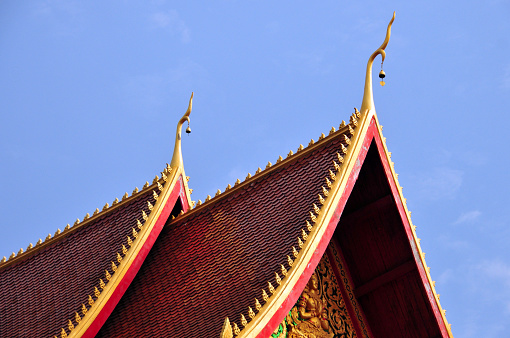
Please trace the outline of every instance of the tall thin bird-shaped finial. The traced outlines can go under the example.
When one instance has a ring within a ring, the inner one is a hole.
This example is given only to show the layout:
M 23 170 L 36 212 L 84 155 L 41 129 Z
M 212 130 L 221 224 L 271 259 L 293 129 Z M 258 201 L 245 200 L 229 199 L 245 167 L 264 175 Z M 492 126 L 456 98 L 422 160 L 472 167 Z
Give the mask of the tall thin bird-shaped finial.
M 176 137 L 173 156 L 170 165 L 172 168 L 183 167 L 183 163 L 181 147 L 181 135 L 183 123 L 187 121 L 189 126 L 190 119 L 189 117 L 192 109 L 193 91 L 189 101 L 189 105 L 185 113 L 179 121 L 177 125 Z M 188 132 L 189 128 L 187 131 Z
M 381 46 L 370 56 L 367 64 L 366 75 L 363 100 L 360 111 L 362 115 L 371 110 L 375 110 L 374 100 L 373 99 L 372 76 L 372 68 L 373 62 L 376 56 L 380 54 L 382 58 L 382 62 L 384 62 L 385 56 L 385 49 L 389 41 L 391 33 L 391 27 L 393 22 L 395 18 L 395 13 L 394 11 L 393 16 L 388 25 L 385 39 Z

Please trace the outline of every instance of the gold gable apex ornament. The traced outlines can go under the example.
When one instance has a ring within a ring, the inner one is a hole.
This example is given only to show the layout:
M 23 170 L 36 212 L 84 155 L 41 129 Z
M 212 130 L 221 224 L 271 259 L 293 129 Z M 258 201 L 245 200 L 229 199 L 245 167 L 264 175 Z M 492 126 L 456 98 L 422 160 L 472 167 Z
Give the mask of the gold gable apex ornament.
M 188 122 L 188 126 L 186 130 L 186 134 L 191 132 L 190 126 L 189 128 L 190 119 L 189 117 L 192 109 L 193 91 L 189 101 L 188 107 L 185 113 L 179 121 L 177 127 L 175 143 L 173 156 L 170 165 L 171 168 L 183 167 L 183 163 L 181 147 L 181 142 L 182 128 L 183 124 L 187 121 Z

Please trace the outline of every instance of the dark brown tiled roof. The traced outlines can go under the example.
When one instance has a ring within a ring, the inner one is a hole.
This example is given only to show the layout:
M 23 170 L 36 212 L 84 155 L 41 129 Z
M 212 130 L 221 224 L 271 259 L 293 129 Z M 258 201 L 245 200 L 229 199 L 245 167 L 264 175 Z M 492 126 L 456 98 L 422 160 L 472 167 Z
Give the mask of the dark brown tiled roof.
M 305 226 L 314 202 L 318 204 L 318 195 L 322 190 L 329 169 L 334 169 L 333 163 L 340 148 L 340 133 L 327 138 L 301 154 L 297 154 L 266 173 L 259 174 L 228 194 L 223 194 L 204 205 L 168 223 L 123 297 L 99 333 L 97 337 L 135 337 L 139 336 L 194 337 L 218 337 L 226 316 L 238 324 L 241 312 L 248 319 L 248 306 L 254 307 L 255 298 L 262 302 L 261 290 L 267 288 L 269 280 L 276 288 L 275 271 L 280 271 L 280 263 L 288 268 L 286 256 L 292 254 L 291 248 L 297 244 L 297 238 Z
M 151 189 L 147 189 L 127 200 L 115 208 L 103 213 L 74 229 L 69 230 L 51 244 L 38 250 L 34 249 L 34 254 L 27 253 L 25 258 L 8 265 L 0 270 L 0 337 L 47 337 L 60 336 L 61 327 L 67 328 L 68 320 L 74 318 L 75 311 L 81 313 L 82 302 L 87 304 L 88 295 L 94 295 L 94 286 L 98 286 L 99 278 L 104 278 L 106 268 L 112 274 L 111 261 L 115 261 L 116 253 L 121 251 L 122 245 L 126 243 L 126 237 L 136 225 L 136 220 L 141 218 L 142 210 L 149 214 L 147 202 L 155 203 Z

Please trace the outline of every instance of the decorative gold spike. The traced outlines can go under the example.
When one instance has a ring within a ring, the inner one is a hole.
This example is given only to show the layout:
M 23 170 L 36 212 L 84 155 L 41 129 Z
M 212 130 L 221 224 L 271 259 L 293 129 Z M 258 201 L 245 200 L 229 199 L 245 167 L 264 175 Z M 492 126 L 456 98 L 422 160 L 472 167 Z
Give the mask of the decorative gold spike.
M 294 257 L 297 258 L 298 254 L 299 254 L 295 247 L 293 245 L 292 249 Z
M 64 229 L 64 232 L 70 229 L 71 227 L 68 223 Z
M 299 152 L 303 150 L 304 148 L 302 144 L 301 143 L 297 150 L 297 152 Z
M 109 203 L 106 203 L 102 209 L 103 211 L 108 209 L 109 207 Z M 76 221 L 75 224 L 76 226 Z
M 42 244 L 42 239 L 39 239 L 36 244 L 36 246 Z
M 304 240 L 306 241 L 308 237 L 308 236 L 305 230 L 303 229 L 301 229 L 301 234 L 303 238 L 303 240 Z
M 136 186 L 132 193 L 132 195 L 134 195 L 138 193 L 139 191 L 139 190 Z
M 350 135 L 354 135 L 354 130 L 351 125 L 348 125 L 348 132 Z
M 355 113 L 353 113 L 350 118 L 350 123 L 353 127 L 357 127 L 358 125 L 358 121 Z
M 158 181 L 157 186 L 159 191 L 163 191 L 163 187 Z
M 111 264 L 112 262 L 111 267 L 113 272 L 115 273 L 117 271 L 117 267 L 115 263 L 112 261 Z
M 153 189 L 153 197 L 155 200 L 156 202 L 158 200 L 159 196 Z
M 122 201 L 128 198 L 129 196 L 129 195 L 126 191 L 122 198 Z
M 425 254 L 426 256 L 425 252 L 422 251 L 422 254 L 425 259 Z
M 189 182 L 190 178 L 190 176 L 186 176 L 186 182 Z
M 320 209 L 314 202 L 313 206 L 315 213 L 318 214 L 320 213 Z
M 133 227 L 132 229 L 132 234 L 135 239 L 138 237 L 138 233 Z
M 75 321 L 79 324 L 81 322 L 81 318 L 79 314 L 77 313 L 79 312 L 75 312 Z
M 313 212 L 310 211 L 310 213 L 309 211 L 310 217 L 313 223 L 314 222 L 316 221 L 316 217 L 313 213 Z
M 343 119 L 340 125 L 339 124 L 339 129 L 344 128 L 346 125 L 345 121 Z
M 412 230 L 415 231 L 416 231 L 416 225 L 411 225 Z
M 325 200 L 322 196 L 321 194 L 318 194 L 319 201 L 321 205 L 324 205 L 325 201 Z
M 195 207 L 196 203 L 197 202 L 192 200 L 191 202 L 191 206 L 194 207 Z
M 307 230 L 310 231 L 314 228 L 313 227 L 308 220 L 306 222 Z
M 337 130 L 333 127 L 332 127 L 329 133 L 330 136 L 332 134 Z
M 242 313 L 241 316 L 241 324 L 245 327 L 246 327 L 248 323 L 244 315 Z
M 433 288 L 434 287 L 435 287 L 436 282 L 434 281 L 432 281 Z
M 446 309 L 443 309 L 442 312 L 443 315 L 447 314 L 446 313 Z
M 157 175 L 156 174 L 155 178 L 154 178 L 152 183 L 154 184 L 158 182 L 159 180 L 159 176 Z
M 182 215 L 184 214 L 184 210 L 181 210 L 179 214 Z
M 293 265 L 293 261 L 289 255 L 287 255 L 287 261 L 289 266 L 292 267 Z
M 272 165 L 272 164 L 269 160 L 267 166 L 266 164 L 266 169 L 270 168 Z
M 167 181 L 167 176 L 164 171 L 162 174 L 162 179 L 165 181 Z
M 93 213 L 93 216 L 97 215 L 100 211 L 97 207 Z
M 114 198 L 116 199 L 112 202 L 112 205 L 115 205 L 119 203 L 119 199 L 118 198 Z
M 287 270 L 282 263 L 281 265 L 280 263 L 281 268 L 281 272 L 284 277 L 286 276 L 288 271 Z
M 268 288 L 271 294 L 274 294 L 276 290 L 275 289 L 271 283 L 269 281 L 268 283 Z
M 332 181 L 333 179 L 333 181 L 336 180 L 336 176 L 330 169 L 329 171 L 329 175 Z
M 59 235 L 61 232 L 62 231 L 58 228 L 54 235 L 55 236 Z
M 197 206 L 200 206 L 202 203 L 203 202 L 199 199 L 197 203 Z
M 325 180 L 326 180 L 327 187 L 330 188 L 332 187 L 332 184 L 328 178 L 326 176 Z
M 22 254 L 24 252 L 23 248 L 20 248 L 19 252 L 18 250 L 18 255 Z
M 252 319 L 254 318 L 256 314 L 255 313 L 250 306 L 249 308 L 248 306 L 248 313 L 250 318 Z
M 0 263 L 5 263 L 6 262 L 6 258 L 4 255 L 3 257 L 0 261 Z
M 340 164 L 342 164 L 344 162 L 344 158 L 340 155 L 341 154 L 337 152 L 336 155 L 337 153 L 337 158 Z
M 335 168 L 335 169 L 337 172 L 340 171 L 341 167 L 340 166 L 337 162 L 333 160 L 333 164 Z
M 240 330 L 238 326 L 237 327 L 237 323 L 234 322 L 233 326 L 233 330 L 235 335 L 239 335 L 240 334 Z
M 50 240 L 52 238 L 51 234 L 47 234 L 49 235 L 45 238 L 45 241 Z
M 235 183 L 235 187 L 236 186 L 242 182 L 238 179 L 237 179 Z
M 255 307 L 257 311 L 260 311 L 261 307 L 262 307 L 260 303 L 256 297 L 255 299 Z
M 281 279 L 277 272 L 275 272 L 275 279 L 278 285 L 281 285 L 282 280 Z
M 427 269 L 427 273 L 430 274 L 430 269 L 432 268 L 428 267 L 425 269 Z
M 351 142 L 349 138 L 344 134 L 342 134 L 341 138 L 342 142 L 346 144 L 347 145 L 349 145 Z
M 215 194 L 215 196 L 219 196 L 221 194 L 221 190 L 219 188 Z
M 225 189 L 225 191 L 227 191 L 231 189 L 232 187 L 229 183 Z
M 108 270 L 105 270 L 105 279 L 106 277 L 107 281 L 110 281 L 112 276 L 111 275 Z
M 70 331 L 74 330 L 74 326 L 71 320 L 68 320 L 68 327 L 69 331 Z
M 128 236 L 127 237 L 127 243 L 130 247 L 134 244 L 133 243 L 132 239 Z
M 146 221 L 148 218 L 148 216 L 145 212 L 145 211 L 142 210 L 142 218 Z
M 283 159 L 282 156 L 279 156 L 279 157 L 276 162 L 276 163 L 280 163 Z
M 82 303 L 82 308 L 81 308 L 83 316 L 85 316 L 88 311 L 87 307 L 83 304 Z
M 122 248 L 123 255 L 126 255 L 128 253 L 128 249 L 126 248 L 124 244 L 123 243 Z
M 77 218 L 73 225 L 75 226 L 79 224 L 80 222 L 81 221 Z
M 13 251 L 12 253 L 9 257 L 9 259 L 11 259 L 15 258 L 16 255 Z
M 358 109 L 355 107 L 354 106 L 355 111 L 354 115 L 355 114 L 357 118 L 360 118 L 361 116 L 360 110 L 359 112 Z
M 440 300 L 440 294 L 435 294 L 437 295 L 437 299 Z
M 102 279 L 100 279 L 99 286 L 100 284 L 100 288 L 104 290 L 104 289 L 106 286 L 106 285 Z
M 262 170 L 259 166 L 255 173 L 256 174 L 258 174 L 262 172 Z
M 94 301 L 92 297 L 90 296 L 92 295 L 89 295 L 88 299 L 88 303 L 91 307 L 94 303 Z
M 323 134 L 322 132 L 319 138 L 319 141 L 325 138 L 324 132 Z
M 347 153 L 347 149 L 341 142 L 340 145 L 340 151 L 342 155 L 348 154 Z
M 326 195 L 326 198 L 329 194 L 329 192 L 323 185 L 322 187 L 322 191 L 325 197 Z
M 312 138 L 308 145 L 309 146 L 313 145 L 315 143 L 313 139 Z
M 193 189 L 188 188 L 188 191 L 190 195 L 193 193 Z
M 298 237 L 298 245 L 301 249 L 302 248 L 304 244 L 301 239 L 302 238 Z
M 247 174 L 246 179 L 250 179 L 252 176 L 249 172 L 248 175 Z
M 289 157 L 293 155 L 293 151 L 291 149 L 287 155 L 287 157 Z
M 94 294 L 97 299 L 100 295 L 100 292 L 97 287 L 94 287 Z
M 120 253 L 117 253 L 117 259 L 118 263 L 121 263 L 122 259 L 122 255 L 121 257 Z
M 419 238 L 417 238 L 418 245 L 419 244 L 421 243 L 421 239 Z
M 172 220 L 176 218 L 173 214 L 172 216 Z
M 205 200 L 206 203 L 208 201 L 211 200 L 211 196 L 209 195 L 208 194 Z
M 142 189 L 145 189 L 149 187 L 149 183 L 147 180 L 146 182 L 143 186 Z
M 65 330 L 63 329 L 65 328 L 61 328 L 61 338 L 67 338 L 67 334 Z
M 141 230 L 143 226 L 141 222 L 137 219 L 137 227 L 140 231 Z
M 147 204 L 150 211 L 154 210 L 153 209 L 153 205 L 149 202 L 151 201 L 147 201 Z
M 262 295 L 264 302 L 267 302 L 269 298 L 269 297 L 265 290 L 263 288 L 262 293 Z

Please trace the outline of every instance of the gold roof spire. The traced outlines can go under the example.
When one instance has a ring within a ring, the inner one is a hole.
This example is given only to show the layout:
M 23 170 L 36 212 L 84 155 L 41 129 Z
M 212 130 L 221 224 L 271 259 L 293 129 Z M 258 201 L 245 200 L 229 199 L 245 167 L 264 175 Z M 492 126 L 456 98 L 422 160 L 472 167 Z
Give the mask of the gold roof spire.
M 191 132 L 189 125 L 190 119 L 189 117 L 192 109 L 193 91 L 189 101 L 188 109 L 179 121 L 177 125 L 176 137 L 173 156 L 170 165 L 172 168 L 183 167 L 183 162 L 181 148 L 181 137 L 182 127 L 184 122 L 188 121 L 188 127 L 186 130 L 187 133 Z
M 376 56 L 380 54 L 382 58 L 382 62 L 384 62 L 385 56 L 385 49 L 389 41 L 391 33 L 391 27 L 393 22 L 395 18 L 395 13 L 394 11 L 393 16 L 388 25 L 385 39 L 381 46 L 370 56 L 367 64 L 365 84 L 364 91 L 363 99 L 361 107 L 361 114 L 364 114 L 370 110 L 375 111 L 375 107 L 373 98 L 372 77 L 372 68 L 373 62 Z

